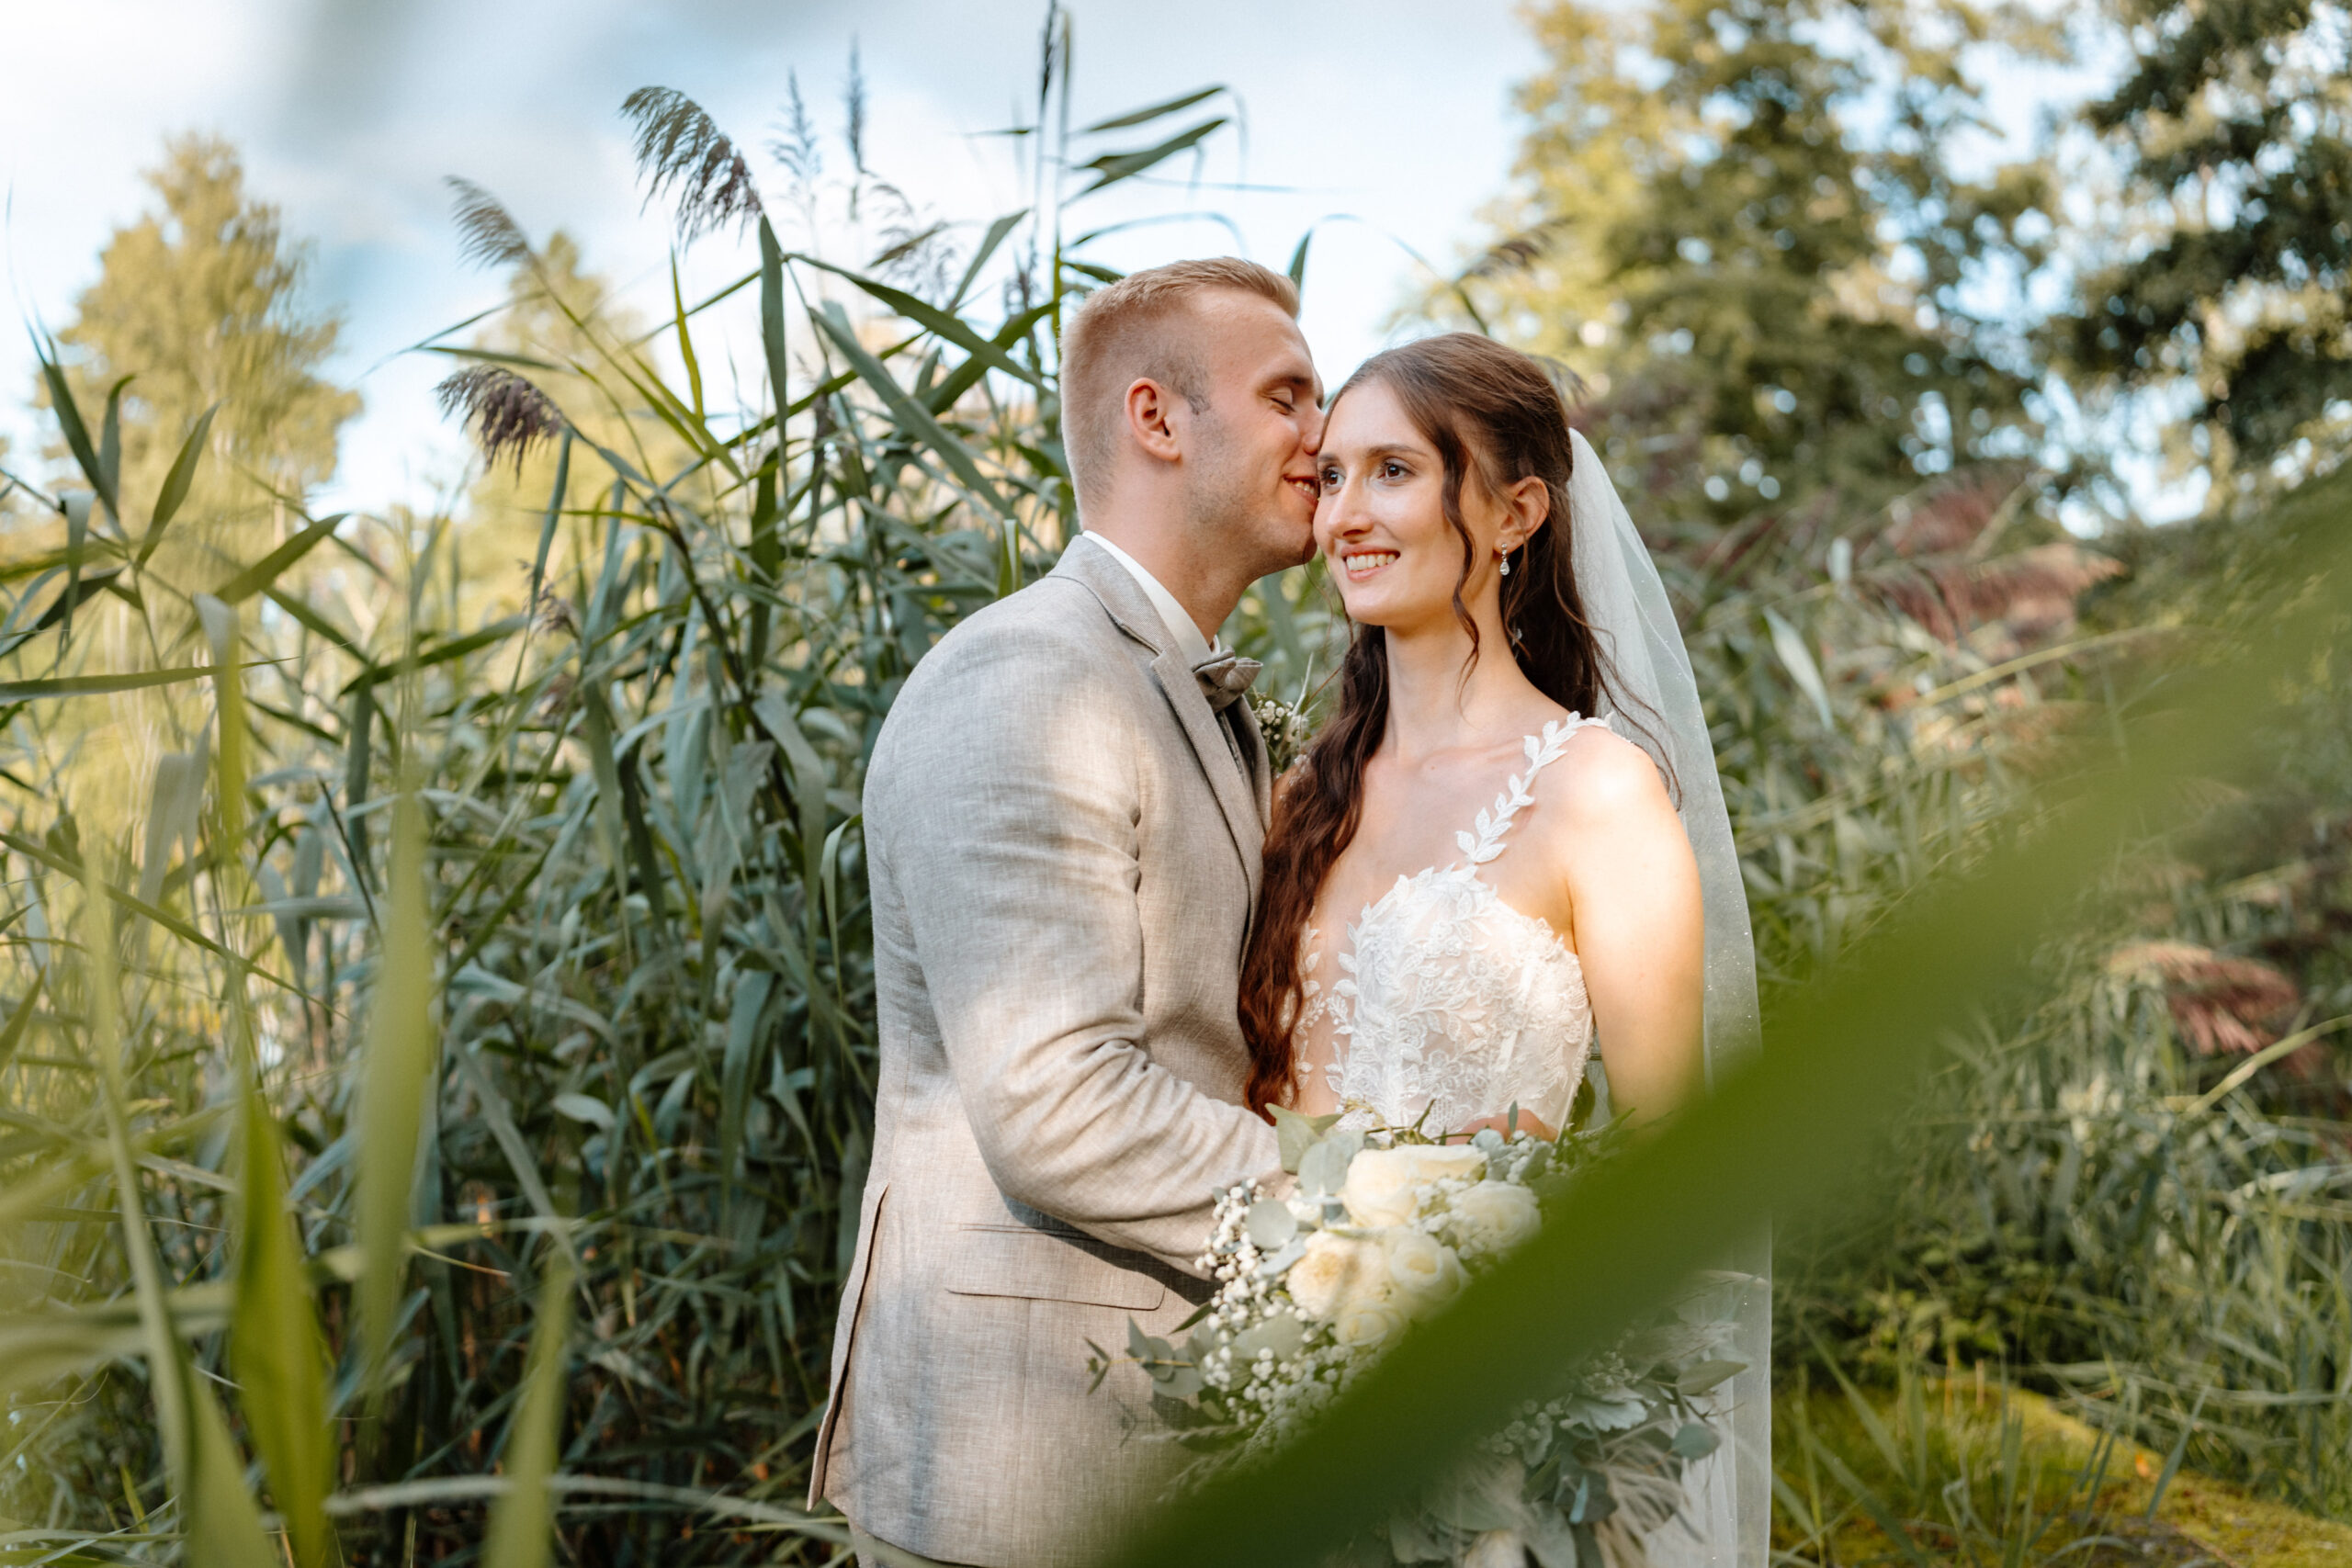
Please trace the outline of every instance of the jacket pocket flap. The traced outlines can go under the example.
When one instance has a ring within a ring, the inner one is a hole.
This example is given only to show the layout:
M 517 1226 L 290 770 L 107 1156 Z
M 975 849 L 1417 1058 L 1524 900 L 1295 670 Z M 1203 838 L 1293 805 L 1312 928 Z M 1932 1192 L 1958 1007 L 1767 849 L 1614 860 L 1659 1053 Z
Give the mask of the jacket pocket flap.
M 1060 1301 L 1134 1311 L 1153 1311 L 1165 1300 L 1167 1287 L 1148 1274 L 1122 1265 L 1102 1255 L 1114 1250 L 1089 1238 L 1066 1236 L 1023 1227 L 964 1226 L 950 1233 L 945 1280 L 948 1292 L 966 1295 Z

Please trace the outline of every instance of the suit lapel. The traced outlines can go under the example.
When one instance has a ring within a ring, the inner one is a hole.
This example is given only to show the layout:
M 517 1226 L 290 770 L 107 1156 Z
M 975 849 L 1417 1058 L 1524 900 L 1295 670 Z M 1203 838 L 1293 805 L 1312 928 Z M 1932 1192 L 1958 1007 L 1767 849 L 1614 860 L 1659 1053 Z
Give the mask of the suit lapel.
M 1238 765 L 1225 728 L 1200 689 L 1198 679 L 1181 656 L 1172 650 L 1161 651 L 1150 667 L 1178 718 L 1216 796 L 1242 860 L 1253 908 L 1261 883 L 1263 826 L 1259 816 L 1252 782 Z
M 1267 821 L 1264 745 L 1244 706 L 1248 774 L 1237 765 L 1223 726 L 1209 705 L 1189 664 L 1171 648 L 1169 633 L 1141 586 L 1107 551 L 1072 542 L 1054 571 L 1073 578 L 1093 593 L 1115 625 L 1155 654 L 1148 668 L 1184 734 L 1217 802 L 1243 865 L 1253 909 L 1261 883 L 1262 841 Z
M 1269 751 L 1254 712 L 1244 699 L 1240 706 L 1240 727 L 1245 734 L 1251 786 L 1261 832 L 1271 831 L 1272 782 Z

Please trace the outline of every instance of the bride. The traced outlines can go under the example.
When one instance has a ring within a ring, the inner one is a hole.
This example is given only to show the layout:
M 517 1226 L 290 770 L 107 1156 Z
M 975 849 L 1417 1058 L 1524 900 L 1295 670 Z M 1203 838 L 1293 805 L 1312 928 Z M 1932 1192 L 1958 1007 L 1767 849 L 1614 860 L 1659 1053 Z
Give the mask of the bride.
M 1482 337 L 1455 333 L 1383 352 L 1357 370 L 1331 401 L 1320 454 L 1315 538 L 1355 627 L 1332 714 L 1279 790 L 1261 901 L 1243 972 L 1240 1018 L 1253 1052 L 1249 1101 L 1449 1134 L 1516 1126 L 1547 1137 L 1568 1121 L 1597 1034 L 1611 1109 L 1651 1123 L 1685 1103 L 1754 1032 L 1753 962 L 1743 892 L 1695 683 L 1661 585 L 1592 448 L 1570 429 L 1559 393 L 1535 361 Z M 1733 1442 L 1705 1467 L 1690 1511 L 1696 1541 L 1653 1542 L 1659 1558 L 1760 1564 L 1769 1510 L 1769 1415 L 1760 1303 L 1743 1312 L 1741 1344 L 1755 1371 L 1736 1380 Z

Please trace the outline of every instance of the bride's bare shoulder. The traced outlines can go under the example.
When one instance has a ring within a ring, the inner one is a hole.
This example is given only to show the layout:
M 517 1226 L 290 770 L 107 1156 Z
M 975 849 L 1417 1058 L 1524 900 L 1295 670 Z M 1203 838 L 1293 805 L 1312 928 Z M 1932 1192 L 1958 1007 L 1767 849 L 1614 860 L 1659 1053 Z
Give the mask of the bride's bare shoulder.
M 1539 804 L 1553 806 L 1564 828 L 1598 828 L 1673 810 L 1661 773 L 1648 752 L 1634 741 L 1601 725 L 1584 726 L 1567 739 L 1557 761 L 1542 771 L 1533 792 Z

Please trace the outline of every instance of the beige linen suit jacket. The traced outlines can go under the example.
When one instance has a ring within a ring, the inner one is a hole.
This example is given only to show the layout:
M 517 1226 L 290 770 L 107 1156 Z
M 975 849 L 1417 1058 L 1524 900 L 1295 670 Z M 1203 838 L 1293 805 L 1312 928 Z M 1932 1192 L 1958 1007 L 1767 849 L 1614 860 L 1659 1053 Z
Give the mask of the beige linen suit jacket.
M 876 1134 L 810 1486 L 875 1537 L 933 1559 L 1000 1568 L 1078 1568 L 1128 1515 L 1159 1496 L 1176 1450 L 1135 1438 L 1150 1429 L 1148 1380 L 1128 1365 L 1090 1393 L 1087 1340 L 1122 1352 L 1129 1318 L 1165 1335 L 1205 1296 L 1193 1262 L 1206 1237 L 1213 1190 L 1252 1177 L 1281 1179 L 1273 1130 L 1241 1106 L 1248 1060 L 1236 1013 L 1239 964 L 1257 892 L 1271 780 L 1246 703 L 1229 737 L 1140 584 L 1103 551 L 1079 544 L 1046 578 L 971 616 L 922 660 L 891 709 L 872 757 L 864 800 L 880 1033 Z

